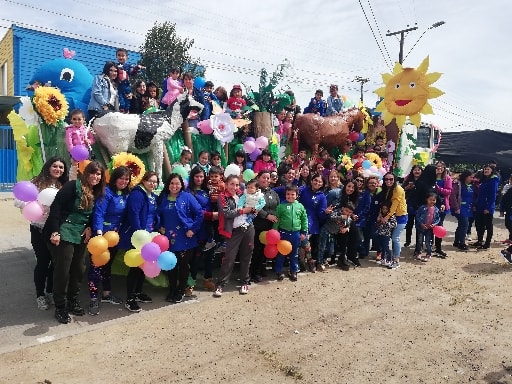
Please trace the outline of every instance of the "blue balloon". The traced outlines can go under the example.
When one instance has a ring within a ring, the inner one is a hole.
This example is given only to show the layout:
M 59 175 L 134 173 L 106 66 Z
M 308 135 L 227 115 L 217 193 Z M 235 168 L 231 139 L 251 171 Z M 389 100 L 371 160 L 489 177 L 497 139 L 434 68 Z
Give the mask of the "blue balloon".
M 359 136 L 357 142 L 362 142 L 365 138 L 364 134 L 360 133 L 359 132 Z
M 372 164 L 371 163 L 369 160 L 364 160 L 362 163 L 363 170 L 364 169 L 370 169 Z
M 157 262 L 161 270 L 171 270 L 176 267 L 177 260 L 176 256 L 173 252 L 169 251 L 163 251 L 158 257 Z
M 194 82 L 194 87 L 199 89 L 204 88 L 206 81 L 203 77 L 197 76 L 199 77 L 195 77 Z

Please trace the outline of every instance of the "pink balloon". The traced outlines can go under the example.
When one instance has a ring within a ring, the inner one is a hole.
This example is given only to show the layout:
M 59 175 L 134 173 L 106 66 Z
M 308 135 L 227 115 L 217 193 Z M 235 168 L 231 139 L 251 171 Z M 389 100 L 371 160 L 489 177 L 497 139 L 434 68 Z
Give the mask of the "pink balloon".
M 141 254 L 142 258 L 146 261 L 156 261 L 161 252 L 162 252 L 159 245 L 153 242 L 150 242 L 142 246 L 141 250 Z
M 246 153 L 251 154 L 256 148 L 256 143 L 253 141 L 245 141 L 243 144 L 243 149 Z
M 26 202 L 30 202 L 36 200 L 38 196 L 39 192 L 36 186 L 29 181 L 20 181 L 14 185 L 13 192 L 16 199 Z
M 269 144 L 268 139 L 268 138 L 264 136 L 261 136 L 257 138 L 255 142 L 257 148 L 261 149 L 265 149 L 268 145 Z
M 42 206 L 36 201 L 32 201 L 27 204 L 23 209 L 22 213 L 25 219 L 29 220 L 30 221 L 36 221 L 40 220 L 43 216 L 44 214 L 44 210 Z
M 373 173 L 378 173 L 378 168 L 374 165 L 370 167 L 370 171 Z
M 88 159 L 89 155 L 89 151 L 87 147 L 84 145 L 76 145 L 71 149 L 70 153 L 72 157 L 75 161 L 82 161 Z
M 213 129 L 211 124 L 211 120 L 207 119 L 209 120 L 203 120 L 199 122 L 198 121 L 197 127 L 203 135 L 204 134 L 211 134 L 213 133 Z
M 169 242 L 168 238 L 164 235 L 156 235 L 152 240 L 152 242 L 158 245 L 160 249 L 161 252 L 167 251 L 169 248 Z
M 433 228 L 433 232 L 434 236 L 439 238 L 443 238 L 446 236 L 447 232 L 446 228 L 445 228 L 442 226 L 434 226 Z
M 153 261 L 145 261 L 140 267 L 143 271 L 146 277 L 151 278 L 158 276 L 161 270 L 161 269 L 157 262 Z

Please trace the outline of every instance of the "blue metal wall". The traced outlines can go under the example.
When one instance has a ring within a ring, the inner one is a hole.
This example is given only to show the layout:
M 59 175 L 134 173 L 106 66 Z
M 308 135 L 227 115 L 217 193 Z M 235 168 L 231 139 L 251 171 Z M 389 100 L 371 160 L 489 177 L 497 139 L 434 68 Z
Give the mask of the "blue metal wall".
M 0 191 L 10 190 L 16 181 L 17 161 L 17 157 L 15 143 L 11 127 L 7 125 L 0 125 Z

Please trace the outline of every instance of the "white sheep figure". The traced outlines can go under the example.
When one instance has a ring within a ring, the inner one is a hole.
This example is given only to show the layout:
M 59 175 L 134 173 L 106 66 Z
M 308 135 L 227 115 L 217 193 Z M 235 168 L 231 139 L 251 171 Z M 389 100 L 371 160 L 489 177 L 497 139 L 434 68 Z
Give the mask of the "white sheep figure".
M 162 181 L 162 167 L 164 159 L 164 143 L 172 137 L 188 116 L 192 109 L 200 113 L 203 108 L 202 104 L 194 100 L 192 96 L 184 91 L 167 110 L 144 115 L 126 114 L 115 112 L 108 113 L 91 121 L 92 127 L 98 138 L 111 155 L 121 152 L 129 152 L 137 154 L 148 153 L 148 169 L 155 171 Z

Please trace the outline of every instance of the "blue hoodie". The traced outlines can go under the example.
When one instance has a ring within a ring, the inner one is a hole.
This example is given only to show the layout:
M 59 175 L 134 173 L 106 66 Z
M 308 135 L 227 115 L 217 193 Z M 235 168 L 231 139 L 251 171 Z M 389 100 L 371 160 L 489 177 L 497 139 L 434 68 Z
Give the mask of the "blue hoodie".
M 93 223 L 92 227 L 94 235 L 99 229 L 104 233 L 111 230 L 118 231 L 120 230 L 121 224 L 126 208 L 127 194 L 119 194 L 111 190 L 111 188 L 107 186 L 105 190 L 105 196 L 100 200 L 95 203 L 93 214 Z
M 487 178 L 482 177 L 478 190 L 478 194 L 475 206 L 477 213 L 483 213 L 484 210 L 488 210 L 490 214 L 494 214 L 495 210 L 496 197 L 498 191 L 499 177 L 496 175 L 492 175 L 491 177 Z

